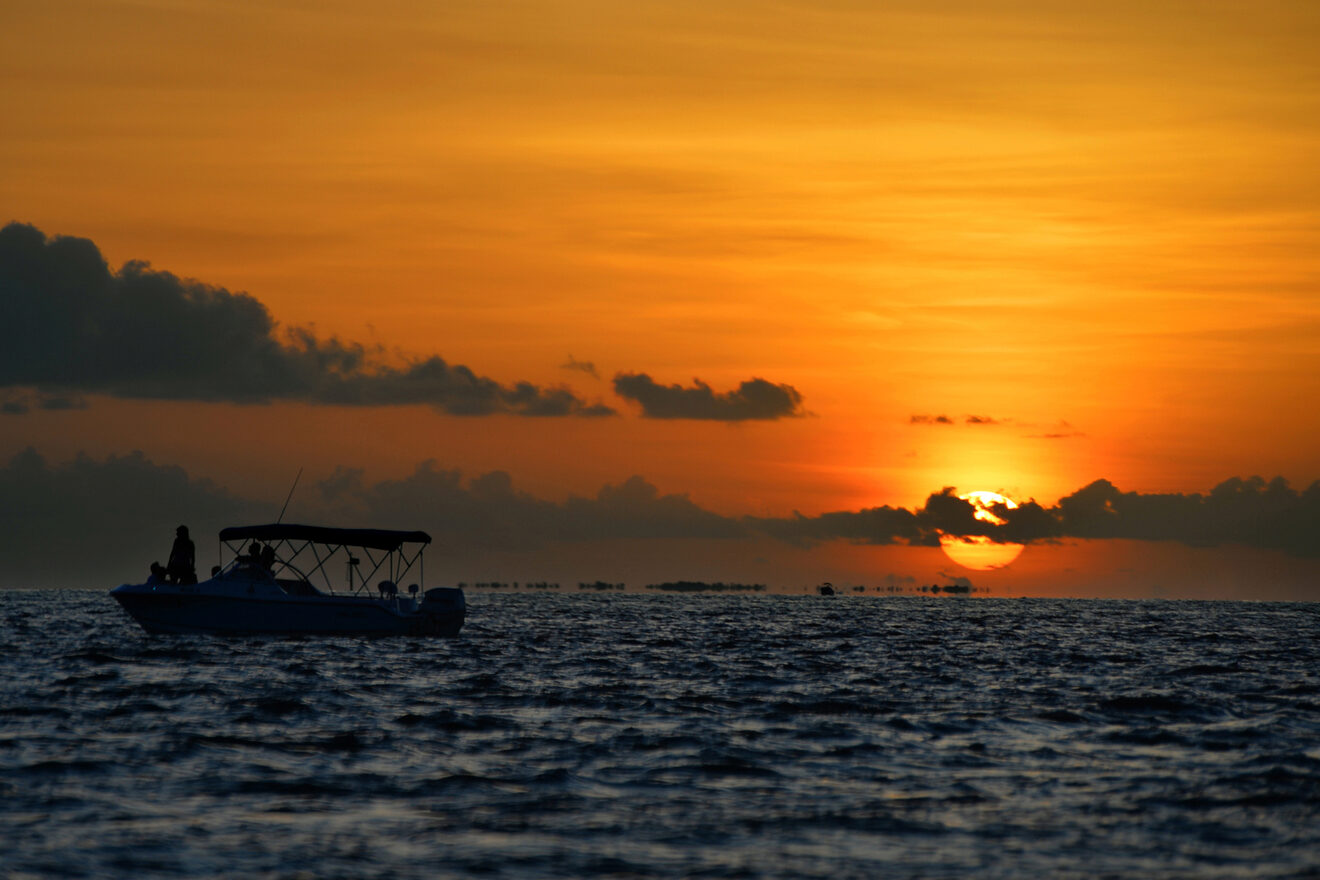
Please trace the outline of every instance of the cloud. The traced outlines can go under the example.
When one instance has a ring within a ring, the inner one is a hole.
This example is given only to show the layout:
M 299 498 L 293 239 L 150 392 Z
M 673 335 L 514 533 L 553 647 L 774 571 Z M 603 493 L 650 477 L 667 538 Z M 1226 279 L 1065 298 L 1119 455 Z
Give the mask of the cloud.
M 1098 480 L 1059 501 L 1056 513 L 1063 533 L 1072 537 L 1179 541 L 1194 546 L 1210 546 L 1231 543 L 1282 550 L 1297 556 L 1320 557 L 1320 481 L 1298 493 L 1281 476 L 1267 482 L 1257 475 L 1246 479 L 1233 478 L 1219 484 L 1207 495 L 1123 493 L 1107 480 Z
M 956 488 L 946 487 L 939 492 L 931 494 L 920 509 L 910 510 L 885 506 L 853 512 L 830 512 L 809 518 L 797 513 L 787 518 L 749 518 L 745 520 L 752 529 L 801 546 L 831 540 L 845 540 L 856 543 L 882 545 L 900 543 L 919 546 L 938 546 L 941 535 L 982 536 L 1005 542 L 1046 539 L 1057 536 L 1058 529 L 1054 520 L 1047 515 L 1043 526 L 1041 518 L 1046 512 L 1034 502 L 1026 502 L 1013 511 L 998 505 L 992 509 L 1008 522 L 1000 527 L 976 518 L 976 510 L 971 503 L 958 497 Z
M 274 521 L 283 502 L 283 489 L 262 500 L 238 497 L 206 480 L 191 478 L 182 468 L 154 464 L 139 452 L 96 460 L 82 454 L 64 464 L 52 464 L 31 448 L 0 466 L 0 555 L 6 560 L 0 587 L 105 586 L 146 577 L 150 561 L 167 555 L 176 525 L 188 524 L 198 548 L 200 572 L 216 562 L 213 537 L 225 526 Z M 297 489 L 284 520 L 329 525 L 424 529 L 436 539 L 439 559 L 454 563 L 485 551 L 536 551 L 555 544 L 609 540 L 722 539 L 746 538 L 753 534 L 743 522 L 708 511 L 683 494 L 665 494 L 640 476 L 604 486 L 592 496 L 550 501 L 518 489 L 506 472 L 494 471 L 469 478 L 426 460 L 405 478 L 368 483 L 360 469 L 343 468 Z
M 0 323 L 10 335 L 0 352 L 0 387 L 34 389 L 52 399 L 94 393 L 121 397 L 258 403 L 277 399 L 346 406 L 429 405 L 453 415 L 601 416 L 615 413 L 608 405 L 586 403 L 567 387 L 545 388 L 524 381 L 506 385 L 434 356 L 415 359 L 402 368 L 385 364 L 382 348 L 317 337 L 309 328 L 279 328 L 264 305 L 252 297 L 152 269 L 146 262 L 130 261 L 116 272 L 110 269 L 95 244 L 83 238 L 48 237 L 32 226 L 12 223 L 0 230 Z M 18 414 L 22 407 L 10 405 L 4 411 Z
M 1066 421 L 1062 420 L 1043 433 L 1037 434 L 1023 435 L 1030 439 L 1067 439 L 1087 436 L 1084 432 L 1076 429 Z
M 912 414 L 909 419 L 909 424 L 942 425 L 955 425 L 955 420 L 946 414 Z M 983 415 L 974 415 L 966 415 L 963 419 L 963 424 L 978 426 L 1001 424 L 1005 420 Z
M 1175 541 L 1192 546 L 1242 545 L 1277 550 L 1299 557 L 1320 557 L 1320 480 L 1300 493 L 1279 476 L 1272 480 L 1231 478 L 1215 487 L 1208 495 L 1123 493 L 1107 480 L 1098 480 L 1046 508 L 1033 500 L 1020 503 L 1015 510 L 999 504 L 992 509 L 1005 523 L 998 525 L 975 518 L 975 509 L 950 486 L 930 495 L 919 510 L 887 508 L 775 519 L 746 519 L 751 528 L 797 544 L 839 539 L 874 544 L 938 545 L 941 535 L 982 536 L 1004 543 L 1039 543 L 1067 538 Z
M 585 373 L 595 378 L 599 378 L 596 368 L 594 363 L 589 361 L 578 361 L 570 354 L 567 361 L 559 366 L 563 370 L 579 371 Z
M 515 488 L 510 474 L 498 470 L 464 480 L 460 471 L 439 468 L 434 461 L 424 461 L 406 478 L 365 485 L 360 471 L 341 468 L 317 486 L 334 519 L 347 522 L 394 522 L 400 527 L 416 528 L 418 524 L 463 545 L 491 549 L 529 549 L 557 541 L 583 541 L 607 539 L 719 538 L 745 537 L 747 529 L 738 521 L 703 509 L 684 494 L 661 494 L 657 488 L 637 475 L 618 485 L 605 485 L 591 498 L 573 496 L 562 502 L 547 501 Z
M 728 517 L 703 508 L 685 494 L 665 493 L 638 475 L 594 493 L 553 502 L 517 488 L 509 474 L 499 470 L 471 477 L 425 460 L 406 477 L 369 483 L 360 469 L 342 468 L 297 490 L 284 520 L 330 525 L 425 529 L 437 540 L 434 558 L 449 568 L 511 553 L 533 553 L 595 542 L 689 540 L 729 542 L 725 551 L 702 550 L 702 559 L 721 566 L 765 538 L 802 548 L 843 540 L 854 544 L 936 546 L 941 535 L 983 535 L 1002 542 L 1035 543 L 1066 539 L 1167 541 L 1202 547 L 1234 544 L 1275 550 L 1311 560 L 1320 555 L 1314 536 L 1320 532 L 1320 481 L 1299 493 L 1281 479 L 1231 478 L 1204 495 L 1126 493 L 1100 479 L 1047 508 L 1029 500 L 1016 509 L 994 508 L 1007 523 L 998 526 L 975 519 L 973 508 L 950 488 L 931 494 L 919 509 L 884 507 L 774 518 Z M 242 498 L 207 480 L 191 477 L 182 468 L 152 463 L 139 452 L 97 460 L 83 456 L 54 465 L 29 448 L 0 467 L 0 553 L 6 561 L 0 587 L 106 586 L 144 577 L 150 561 L 167 553 L 175 525 L 188 524 L 198 544 L 200 570 L 216 562 L 211 538 L 223 526 L 275 520 L 283 500 L 283 489 L 263 499 Z M 637 545 L 623 545 L 631 557 Z
M 857 543 L 880 544 L 908 543 L 917 544 L 924 543 L 925 534 L 915 514 L 905 509 L 885 506 L 852 512 L 832 512 L 810 517 L 796 512 L 789 518 L 764 518 L 748 517 L 744 520 L 751 529 L 799 546 L 806 546 L 823 541 L 842 539 Z
M 62 411 L 86 409 L 88 405 L 83 397 L 58 394 L 39 393 L 31 389 L 8 389 L 0 393 L 0 415 L 24 415 L 35 409 L 51 411 Z
M 757 377 L 742 383 L 737 390 L 723 393 L 715 393 L 709 385 L 696 378 L 692 387 L 685 388 L 676 384 L 664 386 L 655 382 L 646 373 L 618 373 L 613 380 L 616 394 L 640 404 L 644 417 L 660 419 L 690 419 L 727 421 L 770 420 L 803 415 L 800 393 L 789 384 L 776 384 Z
M 127 580 L 144 580 L 151 560 L 167 556 L 177 525 L 188 524 L 199 549 L 199 569 L 203 568 L 201 552 L 207 540 L 225 525 L 276 517 L 279 501 L 254 502 L 234 496 L 209 481 L 191 478 L 182 468 L 156 465 L 137 452 L 100 461 L 81 455 L 69 462 L 53 465 L 29 447 L 0 468 L 0 555 L 6 562 L 0 585 L 19 587 L 114 586 Z

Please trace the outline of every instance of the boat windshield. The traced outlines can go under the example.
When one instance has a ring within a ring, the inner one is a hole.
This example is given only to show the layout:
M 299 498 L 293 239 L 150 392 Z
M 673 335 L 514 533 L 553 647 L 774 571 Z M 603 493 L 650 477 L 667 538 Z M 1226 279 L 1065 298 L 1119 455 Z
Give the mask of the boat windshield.
M 238 557 L 230 562 L 220 573 L 219 577 L 224 579 L 265 580 L 273 580 L 274 576 L 272 572 L 260 564 L 245 557 Z

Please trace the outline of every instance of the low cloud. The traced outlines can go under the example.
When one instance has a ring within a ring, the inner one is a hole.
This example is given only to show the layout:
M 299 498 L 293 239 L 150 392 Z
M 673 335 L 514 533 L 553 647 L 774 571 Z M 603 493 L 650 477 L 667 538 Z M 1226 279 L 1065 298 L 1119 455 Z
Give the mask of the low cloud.
M 1230 479 L 1204 495 L 1124 493 L 1105 480 L 1096 481 L 1047 508 L 1029 500 L 1015 509 L 994 508 L 1006 522 L 999 526 L 976 519 L 971 505 L 949 488 L 931 494 L 918 509 L 886 507 L 774 518 L 727 517 L 705 509 L 685 494 L 666 494 L 638 475 L 591 494 L 553 502 L 519 489 L 507 472 L 495 471 L 470 477 L 427 460 L 404 478 L 367 482 L 362 471 L 344 467 L 299 489 L 284 519 L 330 525 L 425 529 L 437 540 L 439 557 L 451 564 L 485 552 L 533 552 L 580 542 L 692 539 L 740 542 L 768 538 L 803 548 L 840 540 L 857 544 L 937 546 L 942 535 L 985 536 L 1000 542 L 1037 543 L 1064 539 L 1172 541 L 1194 546 L 1246 545 L 1313 559 L 1320 555 L 1320 481 L 1299 492 L 1280 479 Z M 198 545 L 200 570 L 214 563 L 212 538 L 223 526 L 275 520 L 283 497 L 247 499 L 174 466 L 153 464 L 139 452 L 97 460 L 81 455 L 68 463 L 52 464 L 30 448 L 0 467 L 0 553 L 7 560 L 0 587 L 105 586 L 144 577 L 151 559 L 167 554 L 175 525 L 188 524 Z
M 953 425 L 953 419 L 946 415 L 914 414 L 909 417 L 909 424 Z
M 1320 557 L 1320 481 L 1300 492 L 1291 488 L 1281 476 L 1268 481 L 1256 476 L 1245 479 L 1236 477 L 1219 484 L 1207 494 L 1143 494 L 1121 491 L 1106 479 L 1097 481 L 1062 499 L 1054 511 L 1064 535 L 1083 538 L 1122 538 L 1146 540 L 1172 540 L 1195 546 L 1209 546 L 1232 543 L 1282 550 L 1297 556 Z
M 546 501 L 516 488 L 509 474 L 497 470 L 465 480 L 460 471 L 440 468 L 434 461 L 425 461 L 406 478 L 365 485 L 360 471 L 341 468 L 317 486 L 334 520 L 349 522 L 395 522 L 402 514 L 415 528 L 417 523 L 463 545 L 492 549 L 529 549 L 557 541 L 581 541 L 607 539 L 698 538 L 732 538 L 748 534 L 743 523 L 703 509 L 684 494 L 664 494 L 638 475 L 618 485 L 605 485 L 591 498 L 573 496 L 562 502 Z
M 707 384 L 698 379 L 693 380 L 693 386 L 659 385 L 646 373 L 619 373 L 614 378 L 614 389 L 617 394 L 640 405 L 644 416 L 649 418 L 730 421 L 765 420 L 802 416 L 801 395 L 792 385 L 775 384 L 758 377 L 742 382 L 738 389 L 718 394 Z
M 435 356 L 417 358 L 400 367 L 385 364 L 383 349 L 335 338 L 321 339 L 308 328 L 280 328 L 264 305 L 252 297 L 152 269 L 146 262 L 132 261 L 112 272 L 94 243 L 82 238 L 48 237 L 32 226 L 13 223 L 0 230 L 0 323 L 10 335 L 0 352 L 0 387 L 37 394 L 40 400 L 76 399 L 79 394 L 103 394 L 120 397 L 257 403 L 280 400 L 347 406 L 428 405 L 453 415 L 598 416 L 615 414 L 608 405 L 587 403 L 566 387 L 546 388 L 525 381 L 507 385 Z M 34 407 L 12 399 L 0 406 L 6 413 L 21 414 Z
M 165 561 L 178 524 L 188 524 L 199 550 L 199 570 L 204 570 L 202 551 L 223 525 L 275 518 L 278 506 L 239 498 L 206 480 L 192 478 L 180 467 L 155 465 L 139 452 L 97 460 L 81 455 L 69 462 L 52 464 L 30 447 L 0 468 L 0 554 L 6 561 L 0 585 L 14 587 L 114 586 L 121 582 L 145 580 L 151 560 Z
M 857 543 L 880 544 L 908 543 L 917 544 L 924 543 L 925 533 L 916 514 L 905 509 L 885 506 L 850 512 L 832 512 L 814 516 L 805 516 L 799 513 L 787 518 L 764 518 L 748 517 L 744 520 L 751 529 L 798 546 L 806 546 L 823 541 L 842 539 Z
M 24 415 L 34 410 L 61 411 L 87 409 L 88 403 L 79 396 L 59 394 L 40 393 L 31 389 L 8 389 L 0 392 L 0 415 Z
M 800 544 L 836 539 L 875 544 L 937 545 L 941 535 L 982 536 L 1004 543 L 1039 543 L 1067 538 L 1175 541 L 1192 546 L 1240 545 L 1279 550 L 1298 557 L 1320 557 L 1320 481 L 1300 492 L 1280 477 L 1267 481 L 1260 477 L 1233 478 L 1216 486 L 1209 494 L 1145 494 L 1121 491 L 1107 480 L 1098 480 L 1047 508 L 1032 500 L 1013 508 L 995 504 L 993 511 L 1004 523 L 994 524 L 976 518 L 973 505 L 957 496 L 957 490 L 948 487 L 929 496 L 922 508 L 912 511 L 890 508 L 765 520 L 747 520 L 756 530 Z
M 237 496 L 206 480 L 191 477 L 180 467 L 155 464 L 139 452 L 98 460 L 82 455 L 67 463 L 53 464 L 31 448 L 0 467 L 0 554 L 7 560 L 0 587 L 104 586 L 145 579 L 150 561 L 167 556 L 177 524 L 188 525 L 198 549 L 199 573 L 216 562 L 214 536 L 225 526 L 275 521 L 283 498 L 250 499 Z M 734 539 L 753 535 L 743 522 L 708 511 L 683 494 L 666 494 L 640 476 L 604 486 L 592 496 L 550 501 L 519 490 L 506 472 L 496 471 L 466 478 L 459 472 L 426 460 L 407 477 L 368 483 L 361 470 L 341 467 L 323 479 L 304 484 L 293 497 L 284 521 L 335 525 L 427 530 L 436 539 L 442 560 L 488 551 L 535 551 L 553 544 L 607 540 Z

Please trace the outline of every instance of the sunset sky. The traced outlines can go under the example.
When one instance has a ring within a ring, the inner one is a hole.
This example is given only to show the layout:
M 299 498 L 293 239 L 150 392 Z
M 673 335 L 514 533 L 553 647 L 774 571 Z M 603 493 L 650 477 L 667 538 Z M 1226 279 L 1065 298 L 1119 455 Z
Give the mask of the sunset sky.
M 306 2 L 302 0 L 51 0 L 0 7 L 0 226 L 0 303 L 10 339 L 0 361 L 0 547 L 14 561 L 0 586 L 105 586 L 143 576 L 180 521 L 194 524 L 202 563 L 214 561 L 212 534 L 230 518 L 273 521 L 300 467 L 305 470 L 288 519 L 430 530 L 437 542 L 427 570 L 448 581 L 727 579 L 801 590 L 820 582 L 908 585 L 964 577 L 996 594 L 1320 598 L 1320 423 L 1320 5 L 1312 2 L 1067 2 L 975 0 L 868 2 Z M 1018 533 L 1029 546 L 1007 569 L 971 572 L 944 556 L 931 535 L 954 528 L 929 501 L 945 489 L 1002 491 L 1046 519 Z

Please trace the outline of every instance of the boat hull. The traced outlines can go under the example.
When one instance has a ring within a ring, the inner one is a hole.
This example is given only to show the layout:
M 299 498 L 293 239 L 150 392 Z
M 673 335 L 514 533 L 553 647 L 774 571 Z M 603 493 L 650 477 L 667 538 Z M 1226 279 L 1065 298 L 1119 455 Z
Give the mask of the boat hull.
M 209 581 L 194 585 L 122 585 L 109 593 L 145 631 L 155 634 L 383 636 L 401 635 L 457 637 L 465 619 L 466 606 L 461 590 L 431 590 L 420 605 L 408 599 L 333 595 L 289 595 L 266 584 L 237 585 L 232 582 Z

